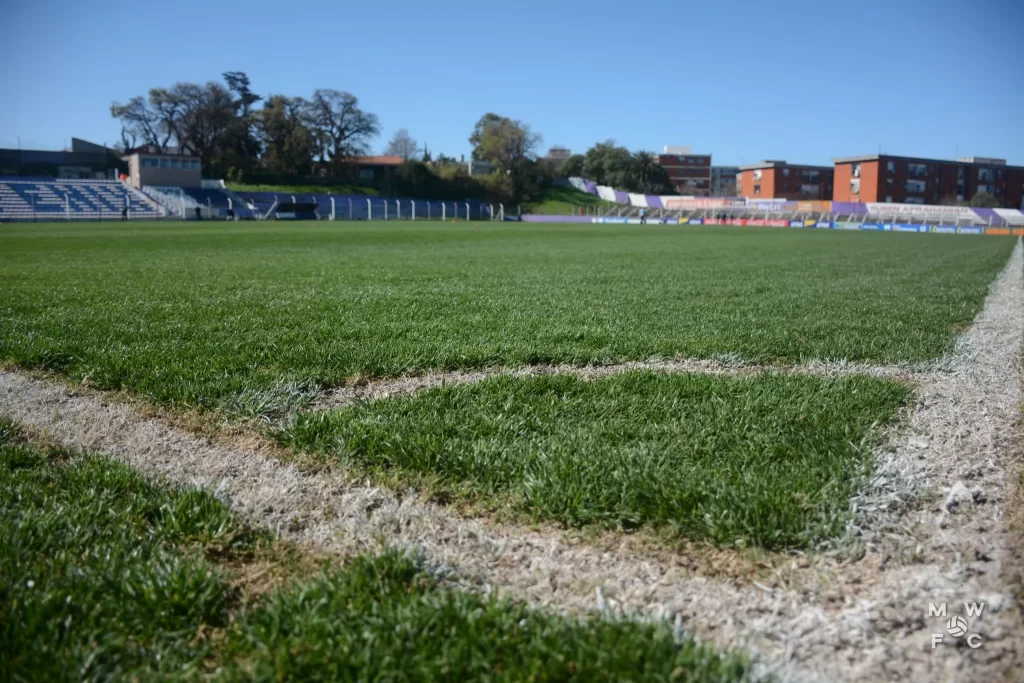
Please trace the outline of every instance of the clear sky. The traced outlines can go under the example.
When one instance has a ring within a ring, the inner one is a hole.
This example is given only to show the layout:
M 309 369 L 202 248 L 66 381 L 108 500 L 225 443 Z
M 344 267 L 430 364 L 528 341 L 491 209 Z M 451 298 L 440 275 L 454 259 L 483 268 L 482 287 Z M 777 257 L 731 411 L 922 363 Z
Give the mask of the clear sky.
M 340 0 L 250 0 L 111 3 L 94 0 L 3 0 L 3 59 L 0 69 L 0 147 L 60 149 L 74 136 L 111 145 L 119 139 L 119 125 L 109 115 L 109 104 L 179 81 L 207 81 L 229 70 L 247 71 L 257 92 L 307 96 L 317 87 L 348 90 L 380 118 L 383 130 L 373 149 L 380 152 L 393 131 L 405 127 L 434 153 L 467 154 L 472 124 L 488 110 L 525 121 L 543 136 L 544 145 L 561 144 L 579 152 L 608 137 L 632 149 L 660 150 L 664 144 L 691 145 L 695 152 L 711 152 L 715 164 L 751 163 L 763 158 L 826 164 L 832 157 L 882 152 L 929 157 L 995 156 L 1024 166 L 1024 0 L 768 0 L 502 1 Z

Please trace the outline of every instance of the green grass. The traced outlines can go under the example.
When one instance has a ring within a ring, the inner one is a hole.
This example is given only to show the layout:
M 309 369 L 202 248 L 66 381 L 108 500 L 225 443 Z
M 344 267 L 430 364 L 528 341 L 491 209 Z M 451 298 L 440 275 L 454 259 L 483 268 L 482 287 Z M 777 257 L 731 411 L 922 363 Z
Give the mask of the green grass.
M 775 549 L 807 546 L 841 532 L 849 511 L 849 498 L 870 467 L 873 426 L 888 421 L 911 391 L 898 383 L 861 377 L 833 379 L 775 375 L 741 378 L 701 375 L 668 375 L 643 372 L 622 374 L 598 381 L 583 381 L 571 376 L 499 377 L 476 384 L 447 386 L 411 396 L 385 399 L 331 413 L 303 413 L 275 432 L 280 442 L 379 473 L 399 473 L 404 480 L 422 480 L 430 489 L 495 507 L 507 505 L 537 517 L 575 525 L 594 524 L 626 529 L 649 524 L 689 538 Z
M 129 469 L 98 455 L 76 458 L 70 452 L 40 449 L 22 441 L 16 428 L 0 416 L 0 680 L 95 680 L 130 678 L 132 673 L 190 671 L 207 655 L 207 648 L 194 640 L 202 628 L 225 628 L 237 594 L 205 553 L 236 556 L 252 550 L 262 537 L 236 525 L 225 509 L 210 496 L 196 490 L 177 490 L 150 484 Z
M 528 213 L 540 215 L 570 215 L 578 212 L 580 207 L 603 207 L 607 208 L 618 206 L 613 202 L 609 202 L 589 193 L 584 192 L 572 187 L 548 186 L 539 189 L 537 195 L 533 200 L 523 207 L 523 214 Z
M 372 187 L 353 185 L 286 185 L 226 183 L 229 190 L 244 192 L 275 192 L 295 194 L 332 194 L 339 195 L 346 194 L 369 195 L 379 195 L 380 191 Z
M 358 558 L 343 568 L 324 568 L 317 576 L 297 576 L 266 595 L 244 595 L 222 564 L 226 557 L 243 564 L 255 544 L 277 543 L 240 525 L 213 497 L 201 492 L 150 484 L 131 470 L 106 458 L 41 448 L 25 441 L 11 422 L 0 417 L 0 680 L 365 680 L 597 681 L 640 680 L 732 681 L 747 678 L 748 666 L 738 654 L 721 655 L 674 634 L 666 625 L 597 618 L 581 621 L 449 589 L 410 557 L 391 552 L 377 558 Z
M 179 223 L 0 225 L 0 360 L 58 371 L 107 389 L 129 388 L 159 401 L 214 407 L 248 392 L 272 397 L 282 387 L 336 385 L 356 375 L 387 376 L 413 371 L 533 363 L 598 363 L 663 356 L 712 357 L 724 353 L 758 361 L 840 358 L 886 363 L 932 358 L 952 349 L 953 340 L 980 309 L 988 286 L 1010 255 L 1013 239 L 690 226 L 380 223 Z

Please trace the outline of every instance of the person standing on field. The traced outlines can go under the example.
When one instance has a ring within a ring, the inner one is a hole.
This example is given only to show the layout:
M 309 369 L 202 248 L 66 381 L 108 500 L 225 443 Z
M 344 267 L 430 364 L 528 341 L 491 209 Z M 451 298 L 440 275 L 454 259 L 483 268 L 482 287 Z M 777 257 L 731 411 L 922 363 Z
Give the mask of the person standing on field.
M 647 213 L 646 212 L 646 208 L 641 208 L 639 213 L 640 217 L 640 223 L 642 224 L 646 224 Z

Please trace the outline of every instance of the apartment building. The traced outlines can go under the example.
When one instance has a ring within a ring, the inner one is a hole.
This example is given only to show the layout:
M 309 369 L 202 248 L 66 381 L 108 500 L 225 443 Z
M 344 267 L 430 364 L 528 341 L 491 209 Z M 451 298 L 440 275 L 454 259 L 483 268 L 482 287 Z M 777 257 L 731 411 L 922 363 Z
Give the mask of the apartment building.
M 768 199 L 807 200 L 827 200 L 832 198 L 833 188 L 833 167 L 793 164 L 780 160 L 764 160 L 756 164 L 740 166 L 737 187 L 738 195 L 746 197 Z
M 1024 167 L 1007 166 L 1005 159 L 974 157 L 960 158 L 954 161 L 883 155 L 865 155 L 833 159 L 835 186 L 832 199 L 839 201 L 881 202 L 920 204 L 949 204 L 969 200 L 980 192 L 992 195 L 1003 208 L 1024 209 Z
M 666 145 L 662 154 L 655 156 L 655 162 L 664 169 L 673 185 L 680 194 L 686 196 L 709 196 L 711 192 L 711 154 L 694 154 L 689 146 L 676 146 Z

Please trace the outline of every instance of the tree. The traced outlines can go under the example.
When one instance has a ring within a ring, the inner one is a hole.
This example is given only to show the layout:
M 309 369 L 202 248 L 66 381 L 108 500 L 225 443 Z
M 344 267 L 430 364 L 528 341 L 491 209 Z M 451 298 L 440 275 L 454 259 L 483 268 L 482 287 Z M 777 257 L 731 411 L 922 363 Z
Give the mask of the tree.
M 1000 207 L 1000 203 L 996 197 L 989 193 L 985 192 L 978 192 L 970 199 L 969 206 L 977 208 L 996 208 Z
M 153 146 L 159 151 L 164 151 L 171 136 L 170 132 L 163 131 L 160 114 L 141 96 L 132 97 L 125 105 L 114 101 L 110 108 L 112 117 L 120 120 L 122 143 L 126 150 L 136 147 L 140 143 Z
M 502 179 L 491 183 L 493 187 L 499 188 L 509 201 L 520 201 L 527 196 L 530 184 L 529 178 L 531 167 L 541 136 L 533 132 L 527 124 L 491 113 L 487 113 L 479 120 L 469 141 L 474 144 L 473 159 L 491 162 L 496 166 L 496 174 Z
M 562 177 L 581 177 L 585 173 L 583 172 L 585 156 L 579 154 L 575 154 L 566 159 L 558 169 L 557 174 Z
M 254 106 L 263 98 L 252 91 L 249 77 L 242 71 L 224 72 L 223 77 L 229 91 L 234 97 L 233 101 L 235 118 L 227 133 L 225 144 L 225 152 L 231 157 L 232 165 L 253 166 L 261 151 L 260 142 L 255 132 L 255 117 Z
M 416 140 L 411 137 L 407 129 L 402 128 L 397 131 L 389 142 L 384 154 L 391 156 L 400 156 L 404 161 L 409 161 L 417 151 L 418 146 Z
M 262 110 L 257 113 L 256 122 L 265 150 L 263 158 L 264 164 L 269 170 L 285 174 L 296 174 L 303 170 L 308 170 L 313 156 L 314 146 L 313 136 L 304 123 L 304 114 L 308 104 L 301 98 L 292 98 L 282 95 L 273 95 L 267 99 Z
M 630 172 L 632 157 L 627 149 L 616 145 L 613 139 L 592 146 L 585 154 L 583 168 L 583 177 L 602 185 L 606 185 L 618 188 L 624 188 L 631 183 Z
M 483 137 L 486 126 L 499 123 L 505 118 L 493 113 L 487 113 L 475 124 L 474 129 L 469 139 L 469 141 L 473 148 L 472 157 L 473 161 L 480 161 L 485 160 L 483 156 L 479 156 L 479 150 Z
M 333 162 L 337 163 L 343 160 L 368 153 L 370 140 L 379 134 L 379 121 L 376 115 L 366 112 L 359 108 L 357 98 L 350 93 L 331 89 L 317 89 L 309 101 L 307 108 L 307 124 L 317 137 L 320 146 L 321 156 L 325 156 Z

